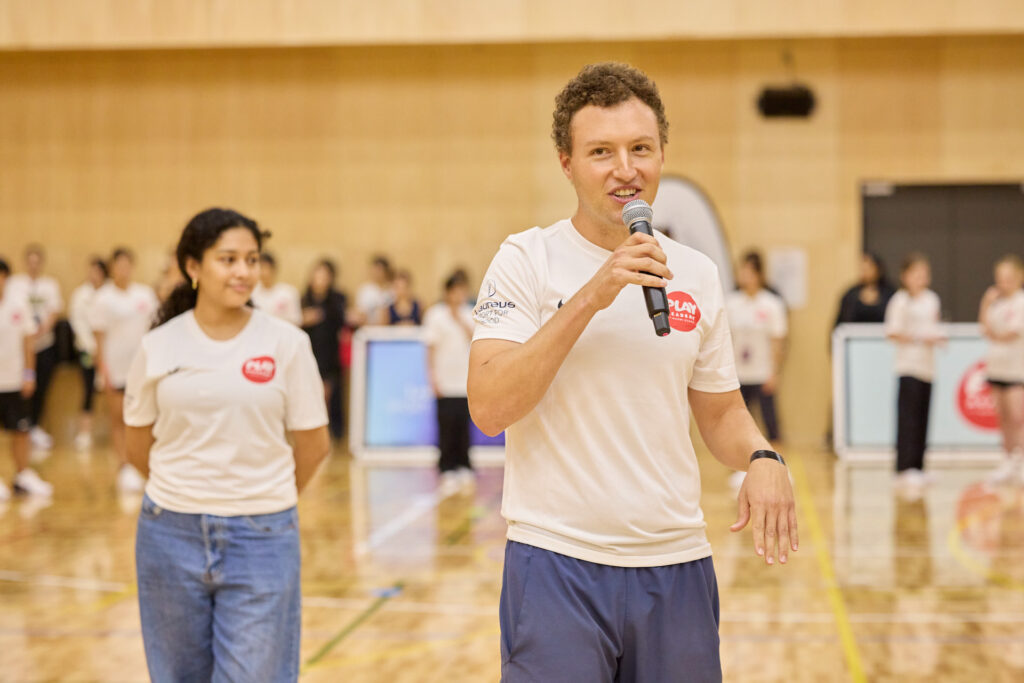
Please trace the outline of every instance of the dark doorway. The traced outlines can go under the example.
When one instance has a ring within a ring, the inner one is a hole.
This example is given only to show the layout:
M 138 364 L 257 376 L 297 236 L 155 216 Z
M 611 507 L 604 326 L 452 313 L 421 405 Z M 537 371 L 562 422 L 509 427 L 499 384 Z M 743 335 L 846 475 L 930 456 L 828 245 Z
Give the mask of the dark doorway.
M 899 185 L 872 182 L 862 185 L 864 249 L 881 255 L 895 284 L 898 279 L 899 267 L 904 255 L 913 251 L 924 252 L 932 262 L 933 288 L 942 299 L 943 319 L 953 322 L 976 322 L 979 302 L 985 290 L 992 282 L 992 268 L 998 258 L 1009 252 L 1024 256 L 1024 184 L 972 185 Z

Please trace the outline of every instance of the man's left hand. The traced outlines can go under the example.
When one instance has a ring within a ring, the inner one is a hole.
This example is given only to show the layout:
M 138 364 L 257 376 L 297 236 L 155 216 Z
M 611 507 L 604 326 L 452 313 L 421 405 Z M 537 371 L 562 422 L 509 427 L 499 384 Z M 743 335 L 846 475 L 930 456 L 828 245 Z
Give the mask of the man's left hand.
M 752 522 L 753 540 L 756 553 L 764 558 L 768 565 L 773 565 L 776 559 L 783 564 L 787 562 L 789 550 L 797 551 L 799 545 L 794 497 L 786 466 L 770 458 L 761 458 L 750 464 L 748 472 L 738 496 L 738 520 L 729 528 L 734 532 L 738 532 Z

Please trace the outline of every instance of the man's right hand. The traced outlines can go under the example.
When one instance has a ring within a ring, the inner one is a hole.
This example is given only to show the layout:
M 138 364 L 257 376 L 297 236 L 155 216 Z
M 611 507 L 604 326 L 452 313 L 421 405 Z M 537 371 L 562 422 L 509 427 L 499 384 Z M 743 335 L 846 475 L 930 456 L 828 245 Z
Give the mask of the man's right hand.
M 666 265 L 667 257 L 654 237 L 639 232 L 631 235 L 617 248 L 583 289 L 589 294 L 590 301 L 600 310 L 608 307 L 626 285 L 631 284 L 660 288 L 667 286 L 667 281 L 675 277 Z

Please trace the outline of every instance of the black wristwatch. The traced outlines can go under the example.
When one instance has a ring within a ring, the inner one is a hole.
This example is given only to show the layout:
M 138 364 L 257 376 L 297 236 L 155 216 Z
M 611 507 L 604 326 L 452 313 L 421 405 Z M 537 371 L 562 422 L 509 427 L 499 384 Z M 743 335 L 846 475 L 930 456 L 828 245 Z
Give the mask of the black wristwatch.
M 775 460 L 785 466 L 787 465 L 780 454 L 776 452 L 768 450 L 757 450 L 750 456 L 750 463 L 752 463 L 756 460 L 764 458 Z

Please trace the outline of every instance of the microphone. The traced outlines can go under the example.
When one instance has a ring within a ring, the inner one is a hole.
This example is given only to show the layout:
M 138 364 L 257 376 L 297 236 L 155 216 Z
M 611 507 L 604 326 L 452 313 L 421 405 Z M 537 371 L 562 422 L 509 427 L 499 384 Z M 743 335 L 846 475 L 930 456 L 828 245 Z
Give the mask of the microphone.
M 643 286 L 643 292 L 648 314 L 652 321 L 657 336 L 667 336 L 670 332 L 668 299 L 665 288 Z M 653 210 L 647 202 L 641 199 L 636 199 L 628 203 L 623 207 L 622 216 L 623 223 L 627 226 L 631 234 L 638 232 L 653 236 L 651 225 L 653 217 Z

